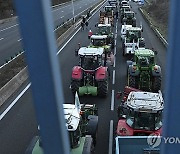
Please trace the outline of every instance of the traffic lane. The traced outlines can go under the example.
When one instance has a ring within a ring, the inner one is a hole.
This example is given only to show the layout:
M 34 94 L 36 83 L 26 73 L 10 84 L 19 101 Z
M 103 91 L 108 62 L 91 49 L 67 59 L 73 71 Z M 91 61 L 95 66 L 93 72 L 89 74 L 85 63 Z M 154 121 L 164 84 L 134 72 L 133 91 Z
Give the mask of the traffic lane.
M 5 116 L 0 122 L 0 153 L 3 154 L 19 154 L 24 153 L 32 138 L 37 135 L 37 126 L 33 103 L 31 92 L 30 88 L 18 101 L 14 106 Z M 15 97 L 14 98 L 9 101 L 14 101 Z M 21 90 L 25 88 L 23 86 Z
M 58 26 L 64 22 L 66 22 L 68 20 L 73 18 L 73 10 L 72 5 L 71 5 L 67 7 L 57 11 L 53 12 L 54 23 L 55 27 Z M 92 1 L 81 1 L 81 3 L 79 2 L 75 4 L 74 5 L 74 14 L 77 15 L 79 14 L 88 8 L 89 8 L 100 0 L 96 0 Z
M 85 31 L 81 31 L 75 35 L 75 36 L 71 41 L 64 49 L 60 54 L 59 56 L 61 67 L 62 78 L 63 84 L 63 89 L 65 97 L 65 102 L 71 103 L 74 102 L 74 96 L 73 96 L 71 91 L 69 88 L 71 80 L 71 75 L 73 66 L 78 65 L 78 57 L 75 57 L 75 48 L 78 48 L 78 43 L 81 43 L 81 46 L 85 46 L 89 45 L 90 41 L 89 39 L 88 41 L 88 30 L 83 30 Z M 96 104 L 97 104 L 99 116 L 99 120 L 98 137 L 96 151 L 97 154 L 101 153 L 105 154 L 108 153 L 109 135 L 109 122 L 112 118 L 111 117 L 113 113 L 112 114 L 110 110 L 111 104 L 111 89 L 112 78 L 109 82 L 110 86 L 109 87 L 109 92 L 107 97 L 105 98 L 86 96 L 80 97 L 80 99 L 81 103 Z M 89 22 L 89 27 L 91 27 L 94 33 L 96 29 L 94 25 L 98 22 L 99 16 L 99 11 Z
M 0 41 L 0 47 L 1 45 L 0 52 L 0 65 L 4 64 L 6 60 L 11 58 L 11 56 L 15 56 L 15 54 L 19 53 L 20 50 L 22 50 L 22 43 L 19 36 L 15 31 L 14 34 L 14 35 L 7 40 L 4 37 L 4 39 Z M 18 37 L 13 37 L 16 36 Z
M 167 50 L 163 44 L 159 39 L 154 32 L 150 27 L 147 22 L 146 22 L 138 9 L 138 5 L 137 5 L 133 3 L 132 6 L 133 12 L 134 10 L 137 14 L 136 15 L 137 19 L 137 23 L 138 23 L 142 22 L 144 33 L 143 31 L 143 35 L 145 39 L 146 47 L 150 49 L 154 48 L 155 51 L 158 51 L 158 53 L 156 57 L 156 60 L 157 64 L 161 66 L 162 72 L 162 91 L 164 91 L 165 85 L 165 81 L 166 65 L 166 54 Z

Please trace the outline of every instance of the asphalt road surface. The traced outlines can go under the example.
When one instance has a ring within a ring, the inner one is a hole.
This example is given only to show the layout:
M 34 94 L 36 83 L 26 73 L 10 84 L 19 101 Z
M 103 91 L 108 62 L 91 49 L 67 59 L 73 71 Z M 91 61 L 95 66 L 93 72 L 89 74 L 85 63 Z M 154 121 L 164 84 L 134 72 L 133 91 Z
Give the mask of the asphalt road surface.
M 121 25 L 120 21 L 115 20 L 114 32 L 116 48 L 113 50 L 116 56 L 114 65 L 111 69 L 111 78 L 109 82 L 109 92 L 107 98 L 102 98 L 89 96 L 85 96 L 80 98 L 81 103 L 97 104 L 98 108 L 99 120 L 98 137 L 97 141 L 96 154 L 110 154 L 113 152 L 115 132 L 117 121 L 117 114 L 116 110 L 119 102 L 115 96 L 118 91 L 123 91 L 124 87 L 127 83 L 126 74 L 126 61 L 127 59 L 122 56 L 121 42 L 120 37 L 120 29 Z M 11 109 L 4 117 L 0 122 L 0 154 L 19 154 L 24 153 L 25 150 L 33 137 L 33 136 L 37 135 L 37 124 L 34 111 L 31 90 L 27 88 L 27 89 L 17 102 Z M 70 84 L 71 75 L 72 67 L 78 64 L 78 57 L 75 57 L 75 49 L 78 48 L 78 43 L 81 43 L 81 46 L 87 46 L 90 42 L 88 39 L 88 30 L 81 31 L 81 29 L 69 42 L 63 49 L 59 51 L 57 55 L 59 58 L 60 63 L 63 82 L 63 86 L 65 101 L 67 103 L 73 103 L 74 99 L 72 94 L 69 88 Z M 166 65 L 166 49 L 159 40 L 153 32 L 149 27 L 139 12 L 137 4 L 131 2 L 133 9 L 136 13 L 136 17 L 138 22 L 142 22 L 144 30 L 143 35 L 146 41 L 146 48 L 153 48 L 158 51 L 157 60 L 156 58 L 157 64 L 161 65 L 163 74 L 163 81 L 162 91 L 164 88 L 164 77 Z M 89 24 L 89 29 L 90 27 L 95 34 L 96 29 L 94 25 L 98 22 L 99 12 L 90 19 Z M 4 109 L 8 106 L 27 85 L 27 82 L 22 88 L 16 96 L 10 100 L 3 107 L 0 111 L 2 113 Z
M 22 40 L 19 30 L 18 18 L 13 18 L 12 20 L 3 24 L 0 24 L 0 66 L 4 63 L 6 59 L 10 59 L 11 56 L 13 56 L 21 50 L 23 50 L 22 43 L 21 44 Z M 54 20 L 54 26 L 55 28 L 61 24 L 65 22 L 69 19 L 73 18 L 73 14 L 72 9 L 73 11 L 71 0 L 70 2 L 64 5 L 58 6 L 52 9 L 52 12 Z M 92 1 L 86 0 L 77 0 L 75 1 L 74 2 L 74 14 L 75 16 L 79 14 L 83 11 L 90 7 L 96 3 L 100 1 L 101 0 L 90 0 Z

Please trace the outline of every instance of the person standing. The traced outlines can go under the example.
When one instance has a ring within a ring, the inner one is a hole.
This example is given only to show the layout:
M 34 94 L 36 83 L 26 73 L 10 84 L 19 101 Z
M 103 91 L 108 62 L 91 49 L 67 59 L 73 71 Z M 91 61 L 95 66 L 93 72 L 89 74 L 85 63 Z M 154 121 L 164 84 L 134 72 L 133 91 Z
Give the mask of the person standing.
M 81 30 L 84 30 L 84 22 L 82 20 L 81 25 Z
M 88 21 L 85 22 L 86 28 L 87 31 L 88 29 L 88 25 L 89 25 Z

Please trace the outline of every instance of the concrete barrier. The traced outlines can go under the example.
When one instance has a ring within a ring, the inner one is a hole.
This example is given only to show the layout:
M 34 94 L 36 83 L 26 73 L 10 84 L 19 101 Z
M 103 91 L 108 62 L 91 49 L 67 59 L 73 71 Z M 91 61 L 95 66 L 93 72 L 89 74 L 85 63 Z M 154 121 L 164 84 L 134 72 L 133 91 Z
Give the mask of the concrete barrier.
M 10 96 L 16 92 L 19 88 L 28 78 L 27 68 L 25 68 L 21 71 L 15 76 L 4 86 L 0 89 L 0 107 L 9 97 L 10 99 Z

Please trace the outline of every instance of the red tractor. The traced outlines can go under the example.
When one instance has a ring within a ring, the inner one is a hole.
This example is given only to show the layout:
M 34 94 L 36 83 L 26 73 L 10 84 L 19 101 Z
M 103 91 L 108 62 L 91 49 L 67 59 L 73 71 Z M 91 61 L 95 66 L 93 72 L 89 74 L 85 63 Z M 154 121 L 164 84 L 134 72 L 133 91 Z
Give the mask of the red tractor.
M 161 92 L 157 93 L 147 92 L 141 91 L 137 89 L 129 87 L 126 87 L 124 92 L 124 96 L 118 108 L 118 115 L 119 119 L 116 132 L 118 136 L 147 136 L 153 133 L 158 134 L 156 135 L 161 135 L 162 131 L 162 122 L 163 102 L 164 104 L 163 98 Z
M 79 66 L 74 66 L 72 70 L 71 89 L 73 93 L 78 92 L 80 96 L 85 95 L 89 95 L 98 96 L 96 95 L 102 96 L 106 96 L 108 92 L 108 79 L 109 75 L 108 71 L 108 67 L 106 67 L 106 60 L 102 56 L 104 52 L 104 48 L 95 48 L 85 47 L 81 47 L 78 51 L 78 55 L 80 59 L 79 64 Z

